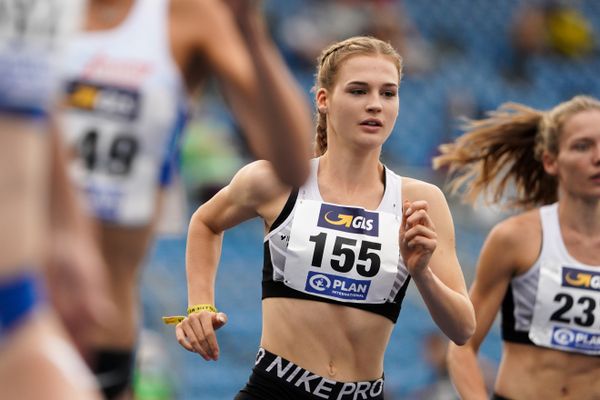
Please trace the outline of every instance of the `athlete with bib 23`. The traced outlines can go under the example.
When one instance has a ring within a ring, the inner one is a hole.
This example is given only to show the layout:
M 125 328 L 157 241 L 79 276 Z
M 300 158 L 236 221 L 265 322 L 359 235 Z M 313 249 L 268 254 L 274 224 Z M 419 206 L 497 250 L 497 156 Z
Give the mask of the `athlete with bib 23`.
M 570 399 L 585 400 L 600 399 L 600 235 L 600 101 L 590 97 L 578 96 L 547 111 L 540 111 L 517 104 L 509 104 L 482 121 L 474 121 L 468 128 L 468 132 L 451 144 L 442 146 L 442 155 L 435 159 L 435 166 L 449 166 L 455 190 L 466 182 L 466 199 L 474 200 L 482 192 L 492 189 L 495 204 L 501 202 L 507 182 L 514 183 L 515 195 L 511 204 L 526 211 L 501 222 L 491 230 L 482 250 L 470 294 L 476 311 L 477 329 L 472 339 L 461 348 L 451 345 L 449 349 L 449 368 L 453 382 L 463 399 L 486 399 L 487 395 L 477 363 L 476 354 L 499 309 L 502 315 L 503 354 L 494 389 L 493 399 Z
M 396 175 L 379 161 L 382 146 L 392 131 L 399 109 L 398 93 L 401 76 L 401 58 L 389 44 L 372 37 L 355 37 L 335 44 L 323 51 L 318 62 L 315 92 L 318 116 L 316 142 L 316 158 L 312 159 L 309 180 L 299 188 L 281 184 L 269 162 L 259 161 L 242 168 L 227 186 L 196 211 L 192 218 L 188 234 L 187 259 L 189 314 L 176 328 L 177 341 L 187 350 L 196 352 L 206 360 L 217 360 L 220 352 L 215 331 L 226 323 L 226 315 L 215 308 L 214 284 L 223 231 L 258 215 L 265 223 L 261 344 L 252 375 L 235 399 L 382 399 L 384 390 L 383 369 L 384 354 L 410 280 L 414 281 L 436 323 L 452 341 L 463 345 L 475 330 L 475 318 L 455 251 L 453 224 L 445 198 L 437 187 L 421 181 Z

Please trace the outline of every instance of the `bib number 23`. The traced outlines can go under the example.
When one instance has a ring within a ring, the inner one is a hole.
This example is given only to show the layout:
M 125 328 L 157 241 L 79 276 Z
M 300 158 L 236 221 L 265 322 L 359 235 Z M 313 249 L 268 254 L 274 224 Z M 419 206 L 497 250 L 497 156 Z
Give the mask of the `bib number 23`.
M 595 324 L 595 318 L 594 314 L 597 304 L 595 298 L 584 296 L 577 299 L 577 305 L 582 306 L 581 314 L 573 317 L 573 322 L 579 326 L 590 327 Z M 564 293 L 559 293 L 554 297 L 554 302 L 561 303 L 561 307 L 551 315 L 550 320 L 569 324 L 572 319 L 564 315 L 567 313 L 575 306 L 575 299 L 570 294 Z

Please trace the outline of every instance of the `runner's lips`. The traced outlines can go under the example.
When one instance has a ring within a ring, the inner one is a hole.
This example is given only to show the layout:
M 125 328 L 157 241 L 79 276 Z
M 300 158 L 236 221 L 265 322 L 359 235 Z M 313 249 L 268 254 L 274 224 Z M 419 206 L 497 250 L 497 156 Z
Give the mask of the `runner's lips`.
M 360 125 L 373 126 L 379 126 L 379 127 L 383 126 L 383 123 L 378 119 L 371 118 L 369 119 L 363 120 L 360 124 Z

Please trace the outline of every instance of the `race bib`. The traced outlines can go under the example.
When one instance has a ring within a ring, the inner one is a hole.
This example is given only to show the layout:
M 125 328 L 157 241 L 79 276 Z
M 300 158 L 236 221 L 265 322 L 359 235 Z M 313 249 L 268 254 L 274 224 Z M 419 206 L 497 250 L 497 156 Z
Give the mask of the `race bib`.
M 600 355 L 600 268 L 577 266 L 562 265 L 556 262 L 542 262 L 540 269 L 540 276 L 533 318 L 529 334 L 530 339 L 538 345 L 555 349 L 591 355 Z
M 0 0 L 0 110 L 22 114 L 45 115 L 58 92 L 58 65 L 67 40 L 79 25 L 83 2 L 79 0 Z
M 291 288 L 308 294 L 346 302 L 369 303 L 383 303 L 390 300 L 395 278 L 398 272 L 399 252 L 398 242 L 400 221 L 396 215 L 386 212 L 366 210 L 362 208 L 337 205 L 304 199 L 297 201 L 286 258 L 284 272 L 284 283 Z
M 160 162 L 155 155 L 147 151 L 144 134 L 137 123 L 141 106 L 141 96 L 137 90 L 87 82 L 75 81 L 67 85 L 67 105 L 70 109 L 65 117 L 65 128 L 70 146 L 75 154 L 70 166 L 70 173 L 77 184 L 86 194 L 88 207 L 93 215 L 105 221 L 131 225 L 147 224 L 154 215 L 156 204 L 156 190 L 159 173 Z

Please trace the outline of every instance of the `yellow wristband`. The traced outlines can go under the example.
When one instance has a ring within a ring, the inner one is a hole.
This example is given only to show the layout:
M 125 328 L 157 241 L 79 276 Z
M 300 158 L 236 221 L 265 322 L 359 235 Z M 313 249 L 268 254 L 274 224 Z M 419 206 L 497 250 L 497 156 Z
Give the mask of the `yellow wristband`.
M 213 305 L 207 304 L 200 304 L 198 305 L 189 306 L 187 310 L 188 314 L 189 315 L 193 313 L 197 313 L 203 311 L 209 311 L 217 314 L 217 309 Z M 183 321 L 187 317 L 179 315 L 173 316 L 166 316 L 162 317 L 163 323 L 169 325 L 175 325 Z
M 183 316 L 166 316 L 161 318 L 164 324 L 171 325 L 175 325 L 179 323 L 185 319 L 187 317 Z
M 203 311 L 209 311 L 214 313 L 218 312 L 214 305 L 208 304 L 199 304 L 197 305 L 193 305 L 188 307 L 187 310 L 188 315 L 192 314 L 193 313 L 197 313 Z

